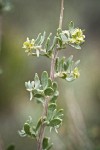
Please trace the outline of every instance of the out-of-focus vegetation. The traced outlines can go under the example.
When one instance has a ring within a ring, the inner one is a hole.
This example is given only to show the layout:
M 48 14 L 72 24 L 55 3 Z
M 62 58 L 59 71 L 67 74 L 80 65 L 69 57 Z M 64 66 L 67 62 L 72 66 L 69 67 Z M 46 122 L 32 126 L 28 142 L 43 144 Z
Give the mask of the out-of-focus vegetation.
M 50 32 L 55 33 L 55 31 L 58 26 L 59 15 L 60 9 L 60 2 L 57 0 L 29 0 L 31 1 L 23 0 L 13 0 L 15 1 L 10 1 L 13 6 L 11 10 L 2 14 L 2 46 L 0 54 L 0 138 L 0 143 L 4 149 L 11 143 L 15 143 L 16 149 L 21 150 L 21 149 L 28 150 L 36 149 L 36 144 L 26 138 L 25 139 L 21 139 L 17 131 L 21 128 L 23 123 L 29 115 L 33 114 L 34 123 L 41 114 L 41 108 L 37 110 L 37 103 L 28 103 L 29 96 L 24 87 L 24 82 L 30 79 L 32 80 L 36 71 L 40 75 L 43 70 L 49 71 L 50 65 L 46 58 L 39 59 L 31 57 L 27 57 L 22 48 L 22 44 L 26 39 L 27 36 L 31 37 L 36 37 L 39 32 L 43 32 L 45 29 L 48 34 Z M 99 67 L 100 47 L 100 41 L 99 43 L 100 36 L 99 31 L 100 33 L 100 1 L 96 0 L 86 0 L 82 1 L 78 0 L 66 0 L 65 3 L 64 18 L 64 22 L 63 26 L 66 30 L 66 26 L 72 19 L 76 25 L 81 27 L 81 28 L 85 29 L 86 39 L 85 45 L 84 45 L 82 50 L 75 50 L 69 46 L 63 53 L 58 55 L 64 55 L 69 57 L 73 53 L 75 60 L 80 58 L 81 62 L 80 69 L 81 75 L 79 79 L 74 82 L 70 83 L 59 80 L 59 91 L 60 89 L 59 106 L 64 108 L 64 120 L 62 128 L 59 130 L 59 134 L 55 134 L 51 135 L 54 140 L 54 150 L 100 150 L 100 86 L 100 71 Z

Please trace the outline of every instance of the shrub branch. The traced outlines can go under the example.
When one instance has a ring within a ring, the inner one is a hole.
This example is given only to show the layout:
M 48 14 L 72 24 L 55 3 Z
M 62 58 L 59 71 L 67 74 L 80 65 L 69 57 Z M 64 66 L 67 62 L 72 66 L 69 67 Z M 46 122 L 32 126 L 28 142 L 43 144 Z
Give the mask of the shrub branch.
M 38 143 L 38 147 L 37 150 L 42 150 L 42 146 L 45 130 L 46 125 L 44 123 L 43 122 L 42 125 L 41 125 L 39 134 L 37 142 Z M 54 51 L 53 55 L 52 56 L 51 62 L 50 77 L 53 82 L 54 79 L 54 70 L 56 58 L 57 58 L 58 52 L 57 47 Z M 64 0 L 61 0 L 61 9 L 59 23 L 59 27 L 61 30 L 62 26 L 63 18 L 64 4 Z M 46 116 L 47 116 L 48 107 L 49 99 L 50 98 L 46 98 L 45 101 L 43 113 L 42 119 Z

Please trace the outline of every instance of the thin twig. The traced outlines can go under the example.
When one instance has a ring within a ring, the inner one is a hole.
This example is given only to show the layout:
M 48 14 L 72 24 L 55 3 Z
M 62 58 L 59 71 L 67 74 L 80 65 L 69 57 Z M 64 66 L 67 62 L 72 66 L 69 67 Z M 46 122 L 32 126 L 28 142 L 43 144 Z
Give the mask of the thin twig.
M 61 0 L 61 10 L 59 22 L 59 28 L 62 28 L 63 18 L 64 5 L 64 0 Z
M 58 54 L 58 50 L 56 49 L 55 49 L 53 57 L 51 61 L 51 64 L 50 77 L 53 81 L 54 79 L 54 72 L 55 62 Z M 62 29 L 63 18 L 64 4 L 64 0 L 61 0 L 61 9 L 59 21 L 59 28 Z
M 55 49 L 53 59 L 52 57 L 51 64 L 50 77 L 53 82 L 54 78 L 54 76 L 55 68 L 54 70 L 55 64 L 55 62 L 58 55 L 58 51 L 59 50 Z
M 38 146 L 37 150 L 42 150 L 42 144 L 44 136 L 45 128 L 46 127 L 44 123 L 42 121 L 42 126 L 41 124 L 39 135 L 37 141 Z M 42 119 L 43 120 L 45 116 L 47 116 L 48 102 L 48 98 L 45 99 L 45 100 L 43 112 Z
M 37 150 L 42 150 L 42 146 L 45 130 L 46 125 L 44 123 L 43 122 L 42 125 L 41 125 L 38 137 L 37 143 L 38 145 Z M 55 68 L 54 70 L 55 66 L 55 62 L 58 54 L 58 49 L 55 49 L 53 55 L 51 62 L 50 77 L 53 82 L 54 78 L 54 76 L 55 70 L 54 72 Z M 63 16 L 64 4 L 64 0 L 61 0 L 61 9 L 59 23 L 59 28 L 62 28 Z M 45 100 L 43 114 L 42 118 L 43 120 L 46 115 L 47 117 L 48 105 L 50 99 L 46 98 Z

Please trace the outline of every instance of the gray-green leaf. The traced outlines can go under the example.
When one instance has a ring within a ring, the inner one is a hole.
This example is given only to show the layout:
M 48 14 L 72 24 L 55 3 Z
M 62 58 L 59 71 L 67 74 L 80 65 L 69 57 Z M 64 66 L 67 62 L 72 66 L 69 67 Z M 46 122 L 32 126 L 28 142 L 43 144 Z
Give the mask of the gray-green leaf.
M 39 98 L 43 98 L 45 96 L 42 94 L 38 93 L 34 95 L 34 97 Z
M 58 86 L 57 82 L 54 82 L 53 84 L 53 88 L 54 92 L 57 91 Z
M 63 119 L 58 118 L 54 118 L 56 119 L 51 120 L 49 124 L 49 126 L 55 127 L 56 126 L 61 124 L 62 120 Z
M 49 138 L 45 137 L 44 137 L 42 145 L 43 149 L 44 150 L 46 149 L 47 150 L 47 148 L 49 144 Z
M 36 131 L 37 131 L 42 123 L 41 117 L 38 122 L 36 127 Z
M 41 82 L 44 90 L 45 89 L 46 89 L 48 85 L 48 73 L 45 71 L 44 71 L 41 76 Z
M 49 104 L 48 109 L 49 110 L 53 112 L 56 108 L 58 106 L 54 103 L 50 103 L 52 104 Z
M 31 135 L 30 129 L 30 125 L 27 123 L 25 123 L 24 126 L 24 130 L 27 135 Z
M 47 96 L 51 96 L 54 92 L 54 90 L 50 87 L 48 87 L 44 92 L 45 95 Z

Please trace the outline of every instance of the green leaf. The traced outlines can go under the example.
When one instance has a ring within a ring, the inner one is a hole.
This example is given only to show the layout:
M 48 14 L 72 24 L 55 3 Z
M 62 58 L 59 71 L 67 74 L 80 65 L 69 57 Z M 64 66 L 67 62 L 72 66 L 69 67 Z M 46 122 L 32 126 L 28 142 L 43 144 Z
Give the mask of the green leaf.
M 50 87 L 48 87 L 44 92 L 45 95 L 47 96 L 51 96 L 54 92 L 54 90 Z
M 63 109 L 61 109 L 57 111 L 55 117 L 61 118 L 62 120 L 63 114 Z
M 55 36 L 53 40 L 52 47 L 51 45 L 50 50 L 52 50 L 55 46 L 57 42 L 57 37 Z
M 51 103 L 50 105 L 49 103 L 48 110 L 53 112 L 56 108 L 58 106 L 54 103 Z
M 38 46 L 39 41 L 40 43 L 41 33 L 39 33 L 35 41 L 35 42 Z
M 50 101 L 51 103 L 55 103 L 55 102 L 57 99 L 59 95 L 59 91 L 56 91 L 52 97 L 51 97 Z
M 8 147 L 6 150 L 15 150 L 15 146 L 13 144 L 9 146 Z
M 51 87 L 52 89 L 52 81 L 49 77 L 48 79 L 48 87 Z
M 38 93 L 34 95 L 34 97 L 39 98 L 43 98 L 45 96 L 43 94 L 39 93 Z
M 79 65 L 80 61 L 81 60 L 77 60 L 74 65 L 74 69 L 75 68 Z
M 69 24 L 69 30 L 75 29 L 74 28 L 74 23 L 71 21 Z
M 34 79 L 35 85 L 35 89 L 38 89 L 40 86 L 40 81 L 37 73 L 36 72 Z
M 53 95 L 51 99 L 50 100 L 51 103 L 55 103 L 56 99 L 57 101 L 58 96 L 57 95 Z
M 72 64 L 73 56 L 72 54 L 66 61 L 66 70 L 69 69 Z
M 27 135 L 31 135 L 30 129 L 30 125 L 27 123 L 25 123 L 24 126 L 24 130 Z
M 55 64 L 55 68 L 56 72 L 59 72 L 59 57 L 57 57 L 56 60 Z
M 51 32 L 47 38 L 45 45 L 46 52 L 49 50 L 50 46 L 50 39 L 52 34 Z
M 62 32 L 61 37 L 62 40 L 65 44 L 68 40 L 68 39 Z
M 38 122 L 36 128 L 36 132 L 38 130 L 42 123 L 41 117 Z
M 56 119 L 51 120 L 49 124 L 49 126 L 54 127 L 61 124 L 62 120 L 63 119 L 58 118 L 54 118 Z
M 46 51 L 47 52 L 49 48 L 50 44 L 50 38 L 48 37 L 46 41 L 45 47 Z
M 42 145 L 43 149 L 43 150 L 47 150 L 47 148 L 49 145 L 49 138 L 45 137 L 44 137 Z
M 73 55 L 72 55 L 68 58 L 68 62 L 71 63 L 73 59 Z
M 61 66 L 59 66 L 60 68 L 59 67 L 60 71 L 63 71 L 64 69 L 64 65 L 65 57 L 63 57 L 60 61 L 59 65 Z
M 60 50 L 62 48 L 63 42 L 62 44 L 62 39 L 58 37 L 57 40 L 58 38 L 58 43 Z
M 67 71 L 68 67 L 68 66 L 65 62 L 64 64 L 64 71 Z
M 53 87 L 54 93 L 56 90 L 57 92 L 58 86 L 57 82 L 53 82 Z
M 45 89 L 46 89 L 48 85 L 48 73 L 45 71 L 44 71 L 41 76 L 41 82 L 44 90 Z
M 66 79 L 67 75 L 65 72 L 62 72 L 62 78 L 61 76 L 62 79 Z
M 45 30 L 43 34 L 41 37 L 39 45 L 42 45 L 45 39 L 46 34 Z

